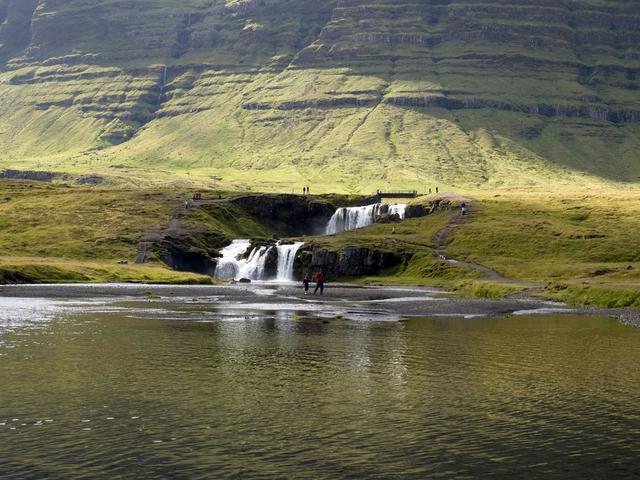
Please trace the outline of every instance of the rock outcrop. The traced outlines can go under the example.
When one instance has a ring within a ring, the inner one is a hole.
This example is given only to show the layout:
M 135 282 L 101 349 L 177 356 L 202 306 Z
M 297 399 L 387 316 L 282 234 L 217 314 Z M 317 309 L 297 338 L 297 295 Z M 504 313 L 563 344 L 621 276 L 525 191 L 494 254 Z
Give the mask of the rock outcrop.
M 350 246 L 338 251 L 331 251 L 326 248 L 316 245 L 306 245 L 300 250 L 294 266 L 297 276 L 301 278 L 306 273 L 312 274 L 317 271 L 322 270 L 328 278 L 352 277 L 372 275 L 378 275 L 383 271 L 402 264 L 410 258 L 411 254 L 373 248 Z
M 217 232 L 201 232 L 191 231 L 179 233 L 169 233 L 151 243 L 152 253 L 169 267 L 177 271 L 192 272 L 213 276 L 216 268 L 219 249 L 229 243 L 228 239 L 223 235 Z
M 262 224 L 267 226 L 276 236 L 294 236 L 311 235 L 323 233 L 327 222 L 335 211 L 335 207 L 330 203 L 310 196 L 288 195 L 268 195 L 264 194 L 238 197 L 232 200 L 233 204 L 237 205 Z
M 50 182 L 61 175 L 54 172 L 42 171 L 28 171 L 14 170 L 9 169 L 0 171 L 0 179 L 15 180 L 25 180 L 45 182 Z

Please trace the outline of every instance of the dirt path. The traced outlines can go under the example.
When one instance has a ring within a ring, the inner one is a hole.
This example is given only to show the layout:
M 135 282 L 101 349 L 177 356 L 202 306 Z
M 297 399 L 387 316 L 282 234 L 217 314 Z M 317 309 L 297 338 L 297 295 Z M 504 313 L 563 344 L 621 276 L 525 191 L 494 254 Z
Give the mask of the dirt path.
M 150 250 L 154 243 L 168 236 L 178 236 L 188 232 L 182 225 L 182 218 L 189 212 L 203 206 L 227 203 L 238 197 L 228 197 L 219 199 L 193 200 L 189 200 L 188 207 L 184 204 L 175 210 L 166 227 L 164 228 L 149 232 L 140 238 L 137 245 L 137 253 L 135 261 L 136 264 L 142 264 L 148 261 Z
M 499 283 L 523 287 L 527 289 L 532 294 L 531 290 L 541 289 L 545 284 L 541 282 L 534 282 L 512 279 L 504 276 L 492 269 L 484 265 L 465 261 L 454 258 L 448 254 L 447 248 L 451 235 L 455 229 L 468 222 L 469 218 L 475 215 L 472 201 L 468 199 L 466 201 L 469 213 L 464 217 L 460 212 L 452 217 L 447 225 L 437 233 L 435 237 L 436 245 L 436 253 L 438 257 L 450 264 L 465 268 L 466 269 L 480 271 L 486 279 Z

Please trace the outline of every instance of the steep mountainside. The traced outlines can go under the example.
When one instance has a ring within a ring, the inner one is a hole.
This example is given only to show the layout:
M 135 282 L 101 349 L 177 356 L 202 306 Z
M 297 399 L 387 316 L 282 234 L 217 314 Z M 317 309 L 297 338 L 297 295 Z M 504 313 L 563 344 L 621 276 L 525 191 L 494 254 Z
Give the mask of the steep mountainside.
M 274 188 L 289 188 L 292 182 L 312 182 L 320 187 L 354 191 L 389 187 L 423 187 L 425 183 L 476 184 L 571 182 L 589 182 L 591 177 L 638 182 L 640 173 L 640 2 L 619 0 L 107 0 L 0 0 L 0 165 L 65 170 L 108 170 L 114 166 L 148 167 Z

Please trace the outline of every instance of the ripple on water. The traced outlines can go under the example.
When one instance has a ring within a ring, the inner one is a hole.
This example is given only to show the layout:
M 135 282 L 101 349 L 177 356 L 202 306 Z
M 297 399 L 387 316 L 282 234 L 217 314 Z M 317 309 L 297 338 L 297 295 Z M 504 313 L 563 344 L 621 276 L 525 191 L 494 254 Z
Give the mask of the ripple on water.
M 464 319 L 440 317 L 395 322 L 343 321 L 321 316 L 322 311 L 368 316 L 371 310 L 357 305 L 308 307 L 305 314 L 257 301 L 250 321 L 213 321 L 217 318 L 243 318 L 245 311 L 203 305 L 201 312 L 181 304 L 170 308 L 165 302 L 141 300 L 121 310 L 100 311 L 95 305 L 61 306 L 53 302 L 54 318 L 64 314 L 65 321 L 45 321 L 42 328 L 21 330 L 22 340 L 12 350 L 0 345 L 3 356 L 0 371 L 0 477 L 5 478 L 206 478 L 216 477 L 269 478 L 323 478 L 581 478 L 631 478 L 640 468 L 640 357 L 640 331 L 605 318 L 547 315 Z M 15 336 L 5 330 L 0 339 Z
M 39 298 L 28 298 L 0 297 L 0 334 L 5 331 L 29 327 L 37 326 L 52 319 L 62 311 L 61 303 L 49 299 Z

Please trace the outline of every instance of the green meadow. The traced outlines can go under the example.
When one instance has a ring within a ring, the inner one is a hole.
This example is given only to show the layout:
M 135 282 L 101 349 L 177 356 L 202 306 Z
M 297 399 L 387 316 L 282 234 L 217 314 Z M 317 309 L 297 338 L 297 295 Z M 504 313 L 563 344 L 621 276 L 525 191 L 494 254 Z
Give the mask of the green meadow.
M 531 295 L 578 304 L 605 307 L 640 306 L 640 190 L 630 187 L 601 186 L 588 189 L 572 189 L 552 194 L 540 189 L 502 190 L 472 190 L 459 192 L 473 199 L 471 213 L 466 221 L 453 229 L 447 241 L 447 255 L 458 260 L 490 268 L 506 281 L 489 278 L 480 270 L 443 261 L 435 255 L 437 233 L 459 215 L 457 207 L 420 218 L 408 219 L 396 224 L 378 224 L 359 230 L 336 235 L 303 238 L 329 250 L 338 251 L 348 246 L 364 246 L 401 255 L 407 260 L 377 277 L 344 279 L 367 284 L 428 285 L 461 292 L 465 295 L 492 298 L 513 295 Z M 0 282 L 96 282 L 119 281 L 150 283 L 210 283 L 210 278 L 194 274 L 172 271 L 156 259 L 146 264 L 136 266 L 137 242 L 144 234 L 165 228 L 192 190 L 174 189 L 134 189 L 73 186 L 63 183 L 0 181 Z M 211 207 L 195 209 L 181 220 L 184 227 L 222 233 L 229 238 L 260 238 L 268 236 L 269 229 L 234 205 L 223 203 Z M 205 196 L 215 197 L 234 194 L 204 190 Z M 416 200 L 426 202 L 437 197 L 433 194 Z

